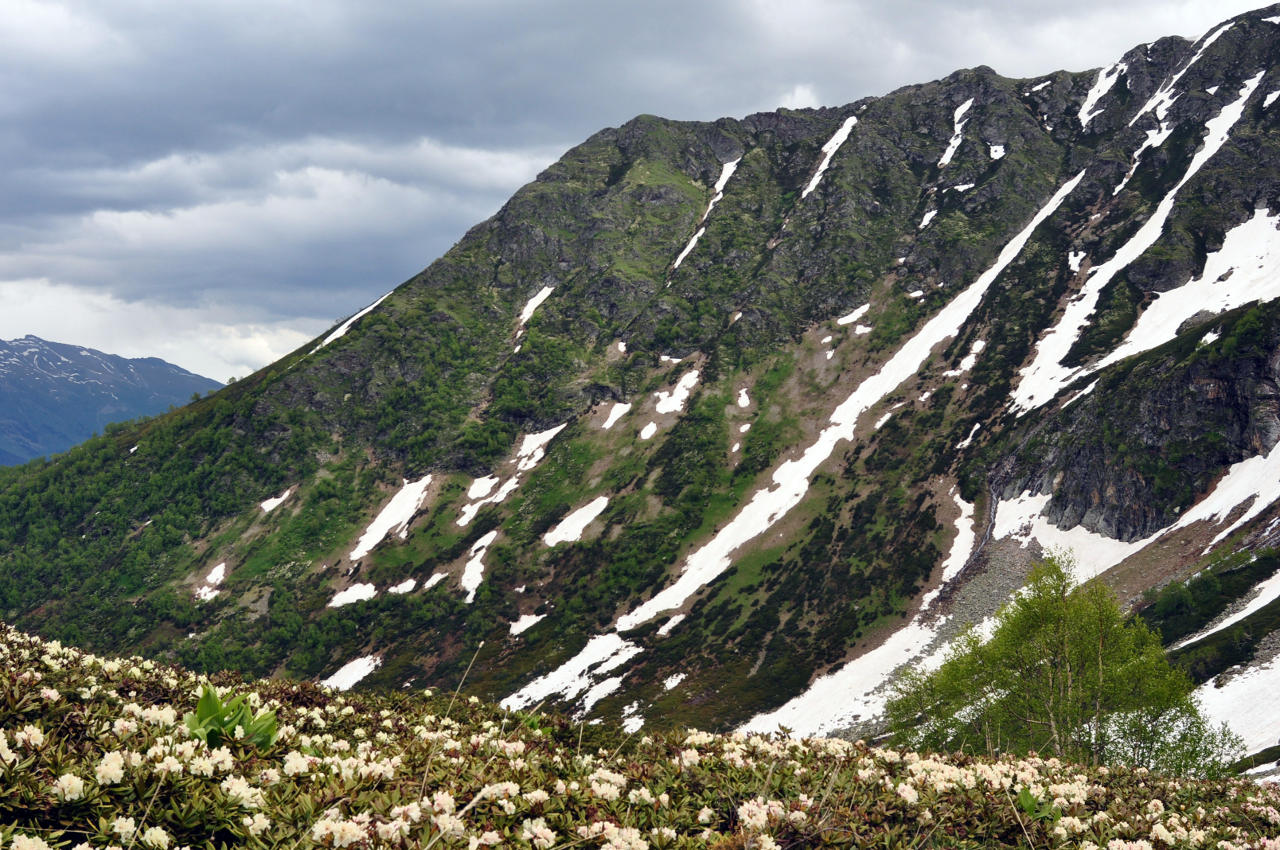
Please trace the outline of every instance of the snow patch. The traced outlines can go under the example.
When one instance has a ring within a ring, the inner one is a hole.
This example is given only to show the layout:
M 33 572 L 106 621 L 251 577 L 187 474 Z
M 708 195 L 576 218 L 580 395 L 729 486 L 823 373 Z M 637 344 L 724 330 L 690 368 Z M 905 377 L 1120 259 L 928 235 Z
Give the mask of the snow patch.
M 675 260 L 672 267 L 673 270 L 678 269 L 684 260 L 692 251 L 701 237 L 705 233 L 706 227 L 699 227 L 679 254 Z
M 627 349 L 626 343 L 623 341 L 618 341 L 616 345 L 617 349 L 620 353 L 626 353 Z
M 269 513 L 284 503 L 293 492 L 294 488 L 290 487 L 279 496 L 267 499 L 260 503 L 261 510 L 265 513 Z
M 938 209 L 933 209 L 926 212 L 922 218 L 918 226 L 918 229 L 923 229 L 928 226 L 938 213 Z
M 567 422 L 539 433 L 525 436 L 517 453 L 517 469 L 522 472 L 526 472 L 535 468 L 545 455 L 545 447 L 558 433 L 566 427 Z
M 1068 266 L 1073 273 L 1079 273 L 1082 263 L 1086 256 L 1086 252 L 1073 252 L 1068 253 Z
M 1004 145 L 993 144 L 988 147 L 989 157 L 993 160 L 998 160 L 1003 158 L 1006 153 L 1006 149 Z
M 683 673 L 677 673 L 666 678 L 663 683 L 664 689 L 668 691 L 672 690 L 680 684 L 687 678 L 687 674 Z
M 468 499 L 482 499 L 488 496 L 498 484 L 499 480 L 497 476 L 489 476 L 487 477 L 479 478 L 472 482 L 467 492 Z
M 357 561 L 366 555 L 389 534 L 394 533 L 402 539 L 406 539 L 408 525 L 414 515 L 420 508 L 426 497 L 426 490 L 433 477 L 429 474 L 413 483 L 403 478 L 403 486 L 383 509 L 368 527 L 349 556 L 350 561 Z
M 619 421 L 622 416 L 629 412 L 632 406 L 630 403 L 625 403 L 619 402 L 614 404 L 602 426 L 602 430 L 609 430 Z
M 640 440 L 649 440 L 655 435 L 657 428 L 657 424 L 651 421 L 642 428 L 639 434 Z
M 975 99 L 971 98 L 957 107 L 953 115 L 953 133 L 946 149 L 936 165 L 940 168 L 944 167 L 951 161 L 962 141 L 962 132 L 967 121 L 964 117 L 973 104 Z
M 739 428 L 739 433 L 744 434 L 748 432 L 752 427 L 751 423 L 743 423 Z
M 827 169 L 834 154 L 844 144 L 857 121 L 856 117 L 850 115 L 821 149 L 824 155 L 817 169 L 802 192 L 801 199 L 805 198 L 815 189 L 824 173 Z
M 832 341 L 833 337 L 830 335 L 823 337 L 820 342 L 823 344 L 828 344 Z
M 1037 84 L 1030 89 L 1028 93 L 1034 93 L 1040 91 L 1052 84 L 1052 80 L 1046 80 L 1042 82 Z
M 1280 90 L 1278 90 L 1267 94 L 1264 99 L 1263 108 L 1265 109 L 1270 107 L 1274 103 L 1277 98 L 1280 98 Z
M 554 670 L 532 681 L 515 693 L 502 700 L 500 705 L 506 710 L 519 710 L 535 704 L 553 696 L 559 696 L 565 699 L 574 699 L 591 687 L 593 678 L 612 671 L 642 651 L 640 646 L 627 641 L 615 632 L 593 636 L 578 654 Z
M 848 314 L 837 319 L 837 324 L 842 326 L 854 323 L 863 317 L 868 311 L 871 305 L 868 303 L 857 308 Z
M 654 394 L 657 401 L 655 408 L 656 412 L 660 414 L 681 412 L 699 378 L 699 370 L 695 369 L 683 374 L 672 391 L 660 391 Z
M 460 586 L 468 592 L 463 602 L 470 605 L 474 600 L 475 594 L 483 581 L 484 571 L 484 565 L 483 560 L 488 548 L 496 538 L 498 530 L 494 529 L 477 540 L 473 545 L 470 551 L 471 558 L 465 564 L 463 574 L 460 580 Z
M 855 335 L 864 335 L 873 331 L 873 327 L 865 325 L 859 324 L 855 326 L 854 331 Z
M 540 291 L 527 301 L 518 318 L 518 326 L 521 330 L 532 317 L 537 308 L 553 293 L 554 286 L 545 286 Z
M 578 542 L 586 527 L 605 510 L 609 501 L 608 497 L 601 496 L 584 506 L 574 511 L 567 516 L 558 524 L 544 535 L 543 540 L 547 546 L 554 546 L 560 543 L 571 542 Z
M 745 388 L 740 388 L 738 392 L 737 401 L 738 408 L 747 408 L 750 404 L 750 400 L 748 394 L 748 390 Z
M 413 591 L 417 584 L 416 579 L 409 578 L 396 585 L 389 587 L 387 592 L 394 594 L 405 594 Z
M 918 289 L 907 293 L 907 297 L 914 299 L 922 299 L 926 293 L 922 289 Z
M 320 681 L 320 685 L 337 690 L 344 691 L 349 690 L 379 667 L 383 661 L 379 656 L 369 655 L 350 661 L 329 677 Z
M 984 340 L 976 340 L 972 343 L 970 351 L 961 361 L 957 369 L 947 370 L 942 373 L 947 377 L 956 377 L 972 369 L 976 363 L 977 358 L 984 349 L 986 344 Z
M 1221 86 L 1215 85 L 1210 87 L 1209 87 L 1204 91 L 1211 96 L 1215 95 Z
M 947 584 L 957 577 L 967 562 L 977 538 L 974 522 L 974 504 L 966 501 L 953 491 L 951 495 L 960 513 L 955 522 L 956 534 L 947 556 L 942 565 L 939 587 L 925 594 L 921 602 L 921 611 L 929 609 Z
M 327 607 L 339 607 L 359 601 L 366 601 L 376 596 L 376 587 L 370 583 L 356 583 L 336 594 L 328 603 Z
M 424 591 L 428 590 L 436 586 L 446 578 L 446 573 L 435 573 L 424 583 L 423 588 Z
M 1221 337 L 1217 331 L 1209 331 L 1203 336 L 1197 346 L 1206 346 L 1211 344 Z
M 544 619 L 546 615 L 523 614 L 515 621 L 510 624 L 510 634 L 514 636 L 522 634 L 534 625 Z
M 658 636 L 667 636 L 679 623 L 685 619 L 686 614 L 676 614 L 668 619 L 657 631 Z
M 971 183 L 964 184 L 960 184 L 949 187 L 943 191 L 949 191 L 964 192 L 973 188 L 977 184 Z
M 973 425 L 967 437 L 957 443 L 955 447 L 957 450 L 964 449 L 970 446 L 974 438 L 980 429 L 982 424 L 978 422 Z
M 1173 94 L 1174 87 L 1181 78 L 1204 54 L 1213 43 L 1235 24 L 1227 23 L 1203 39 L 1200 48 L 1186 64 L 1174 76 L 1167 80 L 1131 119 L 1128 126 L 1133 126 L 1143 115 L 1154 110 L 1159 123 L 1163 126 L 1168 110 L 1179 95 Z
M 1076 297 L 1070 301 L 1058 323 L 1037 342 L 1033 362 L 1020 371 L 1021 381 L 1012 394 L 1011 407 L 1020 415 L 1049 401 L 1066 385 L 1087 372 L 1082 368 L 1065 369 L 1061 362 L 1085 328 L 1094 311 L 1102 289 L 1119 273 L 1140 256 L 1159 239 L 1165 222 L 1172 211 L 1177 193 L 1217 151 L 1226 140 L 1231 129 L 1241 116 L 1246 102 L 1263 77 L 1260 73 L 1245 83 L 1238 98 L 1206 123 L 1207 136 L 1203 147 L 1196 153 L 1183 176 L 1162 200 L 1148 220 L 1107 262 L 1093 268 L 1093 272 Z

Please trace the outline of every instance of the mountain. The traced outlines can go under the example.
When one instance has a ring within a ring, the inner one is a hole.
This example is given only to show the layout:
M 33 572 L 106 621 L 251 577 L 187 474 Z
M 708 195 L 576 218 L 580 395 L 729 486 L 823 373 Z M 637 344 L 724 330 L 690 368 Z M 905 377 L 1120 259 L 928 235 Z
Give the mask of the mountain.
M 0 616 L 19 627 L 97 650 L 130 650 L 204 669 L 293 675 L 364 687 L 456 686 L 516 708 L 545 704 L 629 724 L 865 731 L 874 724 L 895 670 L 933 662 L 965 624 L 985 625 L 1047 547 L 1072 549 L 1078 578 L 1104 581 L 1163 634 L 1172 658 L 1194 676 L 1209 714 L 1231 721 L 1257 754 L 1280 738 L 1280 718 L 1263 707 L 1280 686 L 1280 560 L 1274 551 L 1280 454 L 1280 6 L 1231 19 L 1194 42 L 1172 37 L 1136 47 L 1105 69 L 1013 80 L 981 67 L 833 109 L 787 110 L 704 123 L 642 116 L 576 146 L 428 268 L 317 340 L 240 382 L 157 419 L 116 427 L 46 464 L 0 472 Z
M 189 400 L 192 394 L 217 390 L 223 385 L 156 358 L 129 359 L 78 346 L 50 342 L 30 335 L 11 341 L 0 340 L 0 464 L 11 465 L 62 452 L 114 422 L 157 414 Z

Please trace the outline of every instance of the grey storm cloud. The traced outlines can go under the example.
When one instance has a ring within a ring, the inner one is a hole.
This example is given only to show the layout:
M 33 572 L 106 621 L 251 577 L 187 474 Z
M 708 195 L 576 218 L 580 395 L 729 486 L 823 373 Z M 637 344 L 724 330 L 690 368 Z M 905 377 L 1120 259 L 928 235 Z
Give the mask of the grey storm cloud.
M 0 0 L 0 337 L 34 333 L 129 354 L 156 353 L 220 378 L 258 368 L 417 272 L 572 144 L 643 112 L 705 120 L 786 106 L 836 105 L 983 63 L 1013 77 L 1098 67 L 1138 42 L 1173 33 L 1195 37 L 1219 19 L 1263 4 L 1246 0 L 1080 0 L 839 2 L 835 0 L 651 0 L 642 4 L 593 0 L 443 0 L 373 3 L 344 0 L 191 0 L 170 5 L 136 0 Z

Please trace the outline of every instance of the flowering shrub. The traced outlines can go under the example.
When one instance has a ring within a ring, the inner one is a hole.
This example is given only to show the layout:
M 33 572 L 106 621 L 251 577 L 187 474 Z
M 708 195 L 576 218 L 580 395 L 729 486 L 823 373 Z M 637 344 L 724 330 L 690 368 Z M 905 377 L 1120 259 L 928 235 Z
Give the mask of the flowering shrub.
M 580 728 L 564 718 L 512 714 L 478 701 L 451 702 L 428 694 L 341 695 L 305 683 L 266 681 L 235 687 L 251 710 L 276 713 L 279 734 L 268 746 L 251 747 L 199 737 L 178 717 L 210 689 L 229 694 L 231 679 L 208 679 L 139 659 L 102 659 L 0 627 L 0 848 L 114 848 L 166 850 L 206 846 L 364 848 L 557 848 L 766 850 L 817 847 L 1073 847 L 1103 850 L 1182 848 L 1280 848 L 1280 788 L 1238 780 L 1211 782 L 1168 779 L 1140 769 L 1088 769 L 1041 757 L 986 759 L 875 749 L 858 742 L 689 731 L 636 737 L 594 735 L 586 748 Z
M 274 712 L 261 712 L 255 715 L 247 705 L 245 696 L 238 696 L 224 704 L 213 687 L 205 684 L 195 713 L 187 713 L 183 719 L 192 736 L 215 748 L 226 741 L 239 741 L 246 745 L 261 749 L 269 747 L 275 741 L 277 734 L 277 722 Z

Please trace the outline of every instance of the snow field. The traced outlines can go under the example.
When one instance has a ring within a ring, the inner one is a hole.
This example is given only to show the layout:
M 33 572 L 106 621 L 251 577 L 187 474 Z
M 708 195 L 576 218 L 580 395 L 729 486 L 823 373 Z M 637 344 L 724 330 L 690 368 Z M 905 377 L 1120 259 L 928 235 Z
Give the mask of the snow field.
M 1244 739 L 1247 751 L 1254 752 L 1276 744 L 1280 736 L 1280 711 L 1275 711 L 1276 695 L 1280 693 L 1280 657 L 1276 657 L 1266 664 L 1239 674 L 1219 688 L 1212 680 L 1203 684 L 1194 692 L 1207 718 L 1215 722 L 1224 722 Z M 1270 705 L 1268 710 L 1259 709 Z
M 573 700 L 589 686 L 586 682 L 620 665 L 642 651 L 640 647 L 622 638 L 618 632 L 628 631 L 663 613 L 677 608 L 731 565 L 731 554 L 743 544 L 763 534 L 805 497 L 811 475 L 830 457 L 840 443 L 852 439 L 859 416 L 919 370 L 940 342 L 955 335 L 993 282 L 1023 248 L 1036 228 L 1054 211 L 1083 178 L 1083 170 L 1059 189 L 1027 226 L 1002 249 L 995 263 L 924 325 L 876 374 L 861 383 L 830 417 L 830 424 L 799 457 L 782 463 L 773 473 L 773 485 L 757 491 L 732 519 L 708 542 L 688 556 L 681 575 L 671 584 L 618 620 L 617 631 L 593 637 L 581 652 L 551 672 L 531 682 L 502 702 L 505 707 L 522 708 L 556 693 Z
M 921 230 L 928 226 L 936 216 L 938 213 L 938 209 L 933 209 L 926 212 L 922 218 L 917 228 Z
M 1144 253 L 1159 239 L 1165 222 L 1172 211 L 1177 193 L 1224 144 L 1231 129 L 1243 113 L 1244 106 L 1263 77 L 1260 72 L 1243 86 L 1237 99 L 1206 123 L 1207 136 L 1203 147 L 1196 153 L 1183 176 L 1162 200 L 1148 220 L 1109 260 L 1096 267 L 1075 298 L 1069 302 L 1059 322 L 1038 341 L 1032 363 L 1020 370 L 1021 381 L 1011 394 L 1011 408 L 1020 415 L 1049 401 L 1070 382 L 1085 373 L 1083 369 L 1066 369 L 1060 362 L 1067 354 L 1087 325 L 1103 289 L 1113 278 Z

